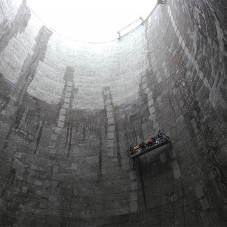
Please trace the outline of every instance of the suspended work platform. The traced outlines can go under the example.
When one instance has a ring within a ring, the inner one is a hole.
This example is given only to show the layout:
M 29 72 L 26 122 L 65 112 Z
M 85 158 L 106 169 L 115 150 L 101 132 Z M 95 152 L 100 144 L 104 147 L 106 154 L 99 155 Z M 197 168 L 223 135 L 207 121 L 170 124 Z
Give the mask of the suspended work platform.
M 160 133 L 157 138 L 153 137 L 153 142 L 150 142 L 146 144 L 144 143 L 142 147 L 141 148 L 137 150 L 132 150 L 131 148 L 130 154 L 130 158 L 133 159 L 134 159 L 143 155 L 151 151 L 163 146 L 167 144 L 171 144 L 170 139 L 170 138 L 163 133 Z

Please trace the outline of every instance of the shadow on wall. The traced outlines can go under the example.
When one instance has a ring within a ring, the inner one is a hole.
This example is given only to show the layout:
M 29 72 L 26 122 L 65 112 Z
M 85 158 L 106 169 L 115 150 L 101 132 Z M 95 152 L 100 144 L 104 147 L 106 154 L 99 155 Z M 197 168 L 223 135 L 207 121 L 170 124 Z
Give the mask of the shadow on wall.
M 159 201 L 158 195 L 161 189 L 164 194 L 168 194 L 171 187 L 169 185 L 171 181 L 169 180 L 173 179 L 173 173 L 172 169 L 173 165 L 172 152 L 172 145 L 168 144 L 137 158 L 132 161 L 133 169 L 136 172 L 138 184 L 142 194 L 140 206 L 138 209 L 142 211 L 154 208 L 159 205 Z M 167 181 L 163 181 L 164 178 Z M 143 202 L 141 201 L 143 197 Z

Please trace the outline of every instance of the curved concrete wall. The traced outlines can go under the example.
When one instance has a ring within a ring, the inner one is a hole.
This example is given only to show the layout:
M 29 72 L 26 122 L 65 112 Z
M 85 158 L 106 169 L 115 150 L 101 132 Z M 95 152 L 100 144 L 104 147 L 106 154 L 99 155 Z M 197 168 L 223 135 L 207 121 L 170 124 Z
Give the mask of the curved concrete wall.
M 177 1 L 169 0 L 163 5 L 158 5 L 145 22 L 138 29 L 118 40 L 105 43 L 84 43 L 74 41 L 54 33 L 35 16 L 24 1 L 4 1 L 0 3 L 0 102 L 0 146 L 1 178 L 0 195 L 1 217 L 0 222 L 2 226 L 175 226 L 191 226 L 226 225 L 226 187 L 227 183 L 226 168 L 226 136 L 227 124 L 226 111 L 227 105 L 226 88 L 226 3 L 222 1 Z M 127 151 L 130 143 L 136 144 L 157 133 L 158 126 L 171 138 L 172 146 L 163 147 L 149 153 L 134 161 L 128 160 Z

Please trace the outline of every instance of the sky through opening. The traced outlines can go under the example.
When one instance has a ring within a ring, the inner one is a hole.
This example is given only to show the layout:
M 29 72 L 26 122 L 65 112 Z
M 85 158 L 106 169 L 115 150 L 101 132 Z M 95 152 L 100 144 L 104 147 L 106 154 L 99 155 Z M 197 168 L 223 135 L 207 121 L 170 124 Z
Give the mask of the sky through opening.
M 153 9 L 156 4 L 157 0 L 116 0 L 112 1 L 108 0 L 27 0 L 28 4 L 36 15 L 48 26 L 63 35 L 80 41 L 89 42 L 103 42 L 113 40 L 118 38 L 117 32 L 140 17 L 145 19 Z

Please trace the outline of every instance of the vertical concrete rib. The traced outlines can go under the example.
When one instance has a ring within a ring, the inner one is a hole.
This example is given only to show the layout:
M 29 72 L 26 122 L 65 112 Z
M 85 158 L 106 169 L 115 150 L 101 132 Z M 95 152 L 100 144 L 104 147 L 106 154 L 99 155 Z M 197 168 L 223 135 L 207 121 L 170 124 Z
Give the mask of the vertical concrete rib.
M 154 104 L 153 93 L 152 89 L 148 86 L 149 82 L 151 79 L 145 75 L 143 75 L 142 80 L 142 86 L 145 93 L 147 94 L 148 98 L 149 117 L 149 121 L 150 119 L 153 123 L 153 128 L 156 129 L 160 126 L 159 125 L 157 121 L 156 113 Z M 154 55 L 154 49 L 153 45 L 149 42 L 148 38 L 147 39 L 147 57 L 148 61 L 149 69 L 153 71 L 153 73 L 157 78 L 158 83 L 160 83 L 162 79 L 162 78 L 159 71 L 157 69 L 157 63 L 156 58 Z M 147 34 L 146 34 L 146 38 L 149 35 Z M 145 30 L 146 32 L 147 33 L 147 28 Z
M 145 74 L 142 78 L 142 86 L 144 90 L 145 94 L 146 93 L 148 97 L 148 101 L 149 117 L 149 121 L 150 119 L 153 123 L 153 129 L 157 129 L 159 126 L 159 124 L 157 120 L 156 113 L 154 105 L 153 94 L 152 90 L 148 87 L 149 82 L 147 77 L 146 76 Z M 149 133 L 144 131 L 145 134 L 146 132 L 146 136 L 144 133 L 144 138 L 147 138 L 149 135 Z
M 0 53 L 4 50 L 12 38 L 16 36 L 18 33 L 22 33 L 25 29 L 31 16 L 29 7 L 26 4 L 26 0 L 23 0 L 23 1 L 20 6 L 15 17 L 11 23 L 8 22 L 6 18 L 0 25 L 1 30 L 0 37 Z
M 47 48 L 48 42 L 52 34 L 52 31 L 47 28 L 48 27 L 42 26 L 36 38 L 36 43 L 33 48 L 33 55 L 29 54 L 24 62 L 24 63 L 20 72 L 20 75 L 15 87 L 14 91 L 5 110 L 0 114 L 5 115 L 5 120 L 8 121 L 9 126 L 8 131 L 5 138 L 6 143 L 8 139 L 15 122 L 18 112 L 18 108 L 22 103 L 28 88 L 30 84 L 34 78 L 36 74 L 37 69 L 39 62 L 44 60 Z
M 114 144 L 115 132 L 115 126 L 114 117 L 113 106 L 111 94 L 110 88 L 109 86 L 103 88 L 103 93 L 104 107 L 106 112 L 107 120 L 107 155 L 111 157 L 114 155 L 113 148 Z
M 62 128 L 64 127 L 67 110 L 70 108 L 70 102 L 72 94 L 73 84 L 73 76 L 74 72 L 73 68 L 69 67 L 68 66 L 65 73 L 66 85 L 65 83 L 65 88 L 63 92 L 63 97 L 64 101 L 63 102 L 60 110 L 59 115 L 57 126 L 53 128 L 51 136 L 50 146 L 48 147 L 52 148 L 51 151 L 52 155 L 56 153 L 56 151 L 52 149 L 55 149 L 59 134 L 60 134 Z

